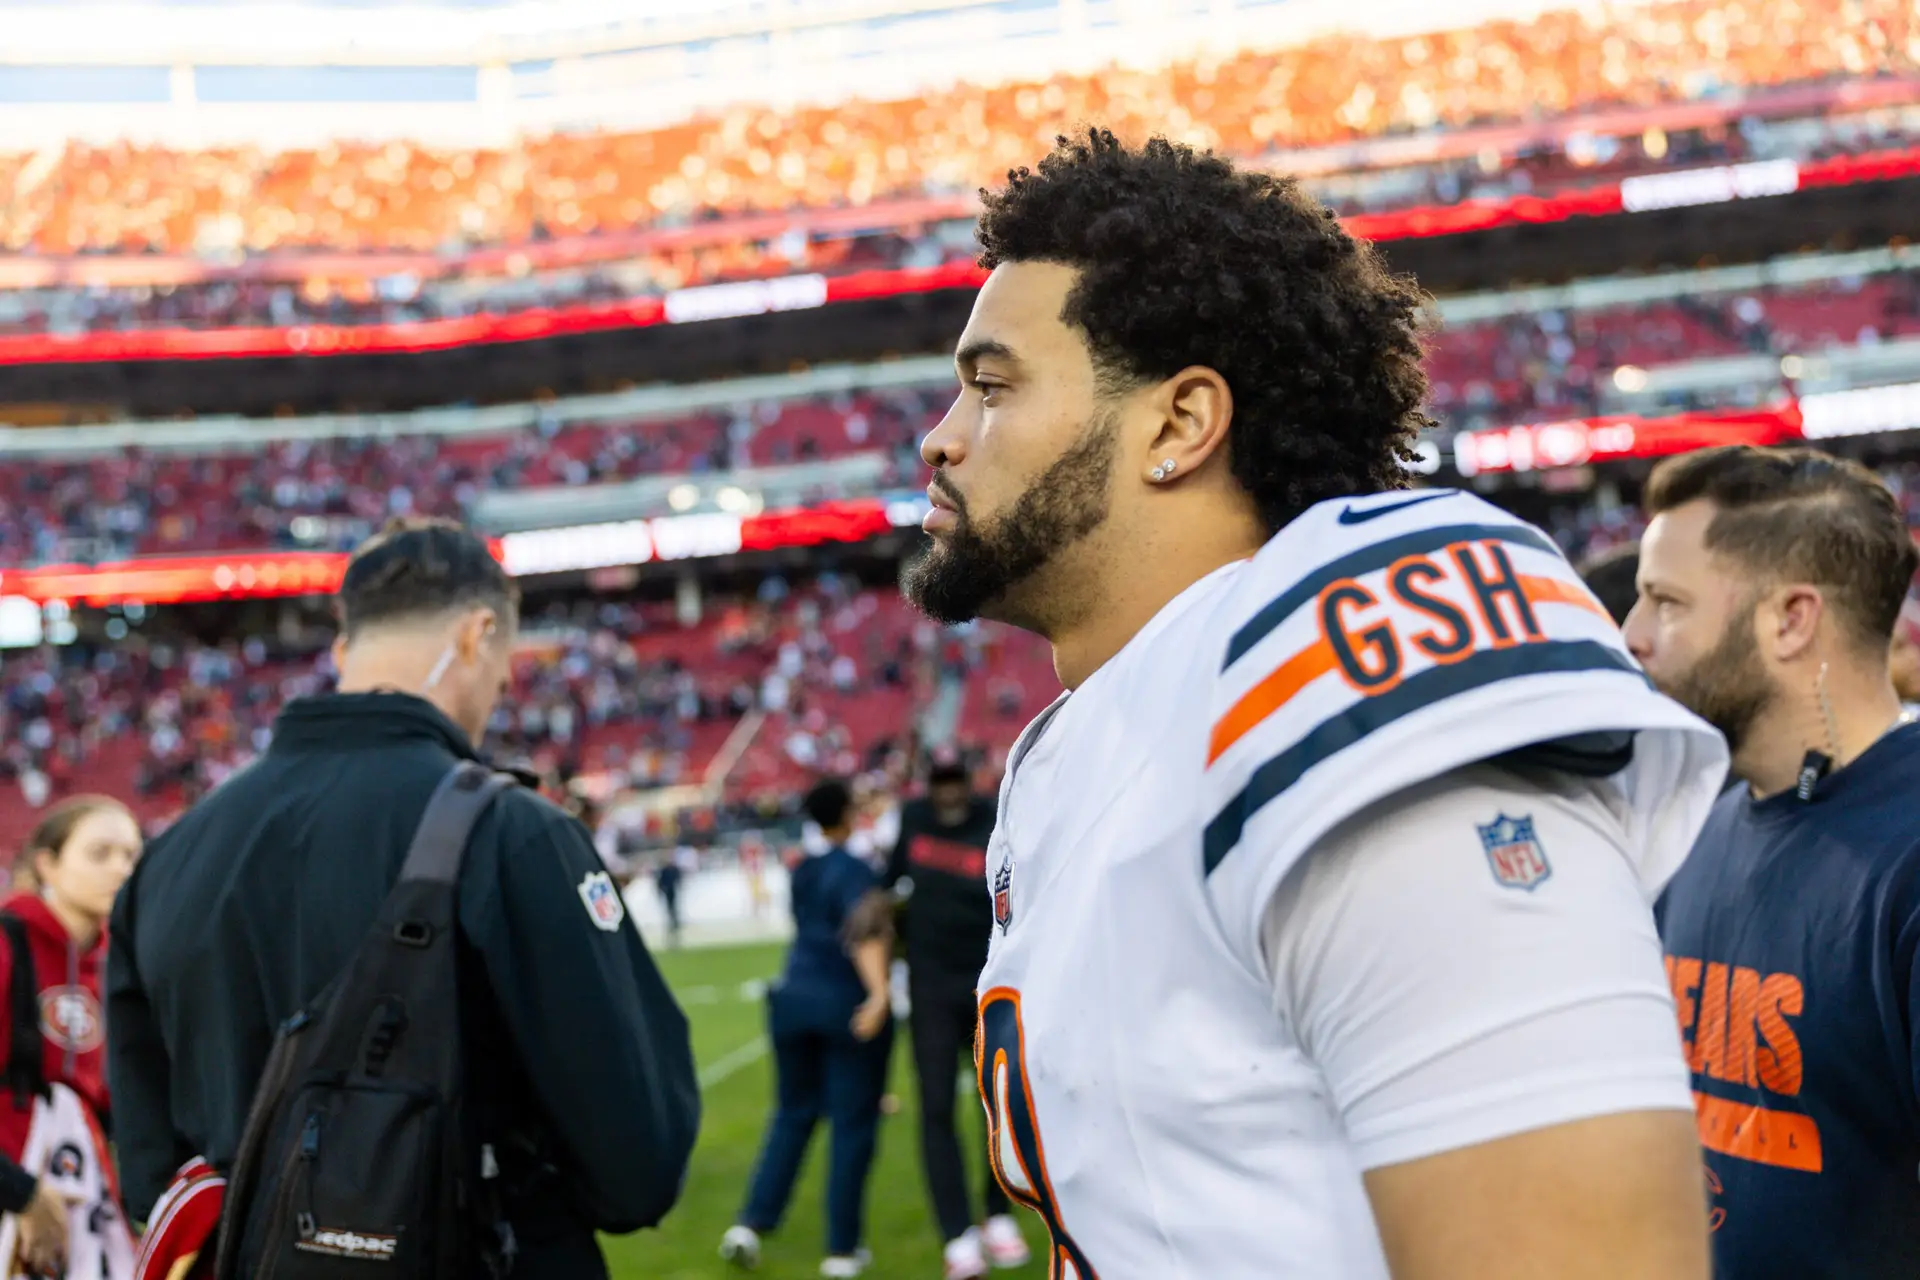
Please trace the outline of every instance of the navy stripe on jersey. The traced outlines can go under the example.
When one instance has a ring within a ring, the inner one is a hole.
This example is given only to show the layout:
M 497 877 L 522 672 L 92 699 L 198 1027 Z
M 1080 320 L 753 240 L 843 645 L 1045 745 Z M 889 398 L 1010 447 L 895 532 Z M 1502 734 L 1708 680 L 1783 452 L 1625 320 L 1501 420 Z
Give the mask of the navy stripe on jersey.
M 1258 766 L 1243 789 L 1208 823 L 1203 836 L 1204 871 L 1210 875 L 1238 844 L 1246 823 L 1267 803 L 1281 795 L 1316 765 L 1397 720 L 1450 697 L 1506 679 L 1536 674 L 1582 671 L 1617 671 L 1640 676 L 1640 671 L 1623 653 L 1597 641 L 1544 641 L 1485 651 L 1453 664 L 1436 666 L 1407 678 L 1389 692 L 1363 700 L 1316 726 L 1291 746 Z M 1458 530 L 1432 530 L 1431 534 L 1450 534 L 1449 540 L 1458 540 Z
M 1560 558 L 1562 553 L 1556 544 L 1533 528 L 1522 525 L 1455 524 L 1418 530 L 1359 548 L 1300 581 L 1265 606 L 1234 634 L 1221 670 L 1227 669 L 1261 640 L 1333 582 L 1382 569 L 1407 556 L 1433 553 L 1456 543 L 1489 540 L 1536 548 Z

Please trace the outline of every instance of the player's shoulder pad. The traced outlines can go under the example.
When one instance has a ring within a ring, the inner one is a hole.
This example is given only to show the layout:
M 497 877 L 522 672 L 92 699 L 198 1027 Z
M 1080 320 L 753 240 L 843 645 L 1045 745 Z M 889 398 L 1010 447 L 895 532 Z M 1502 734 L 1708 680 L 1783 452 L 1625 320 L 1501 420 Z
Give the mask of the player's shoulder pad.
M 1330 501 L 1311 508 L 1269 541 L 1237 578 L 1220 614 L 1224 645 L 1212 691 L 1205 766 L 1213 778 L 1248 781 L 1289 746 L 1300 750 L 1265 774 L 1270 783 L 1291 782 L 1389 723 L 1491 681 L 1523 671 L 1599 668 L 1630 672 L 1634 666 L 1602 605 L 1588 592 L 1551 539 L 1537 529 L 1467 492 L 1435 489 Z
M 1562 695 L 1562 732 L 1637 725 L 1651 695 L 1610 618 L 1546 534 L 1469 493 L 1435 488 L 1320 503 L 1286 526 L 1237 576 L 1219 614 L 1223 649 L 1210 691 L 1203 782 L 1203 870 L 1216 905 L 1246 919 L 1234 932 L 1249 955 L 1254 949 L 1256 912 L 1288 865 L 1330 828 L 1380 798 L 1468 763 L 1490 758 L 1539 738 L 1540 718 L 1524 709 L 1539 698 Z

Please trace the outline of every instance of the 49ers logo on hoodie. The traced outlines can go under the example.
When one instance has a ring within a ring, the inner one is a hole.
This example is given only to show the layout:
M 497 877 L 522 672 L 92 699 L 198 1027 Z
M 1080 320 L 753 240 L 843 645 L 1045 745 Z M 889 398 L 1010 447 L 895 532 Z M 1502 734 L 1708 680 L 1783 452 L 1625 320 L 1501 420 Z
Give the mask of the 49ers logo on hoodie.
M 99 1047 L 103 1041 L 103 1020 L 100 1005 L 92 993 L 82 986 L 67 985 L 43 989 L 40 998 L 41 1025 L 44 1035 L 61 1049 L 78 1053 L 87 1053 Z

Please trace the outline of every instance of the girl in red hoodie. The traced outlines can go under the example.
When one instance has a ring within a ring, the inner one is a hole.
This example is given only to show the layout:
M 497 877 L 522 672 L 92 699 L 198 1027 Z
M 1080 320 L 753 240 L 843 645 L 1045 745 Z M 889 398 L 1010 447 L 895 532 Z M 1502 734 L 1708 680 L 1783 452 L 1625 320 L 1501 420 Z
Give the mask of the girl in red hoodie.
M 116 894 L 129 875 L 141 846 L 140 828 L 122 803 L 102 796 L 76 796 L 52 807 L 30 836 L 24 855 L 39 888 L 37 893 L 17 893 L 0 904 L 0 911 L 24 923 L 39 996 L 44 1081 L 66 1084 L 103 1127 L 108 1113 L 101 990 L 106 950 L 105 926 Z M 18 1215 L 20 1259 L 41 1273 L 59 1275 L 67 1252 L 68 1210 L 67 1200 L 20 1166 L 33 1117 L 33 1103 L 0 1086 L 0 1210 Z M 0 1010 L 9 1010 L 14 963 L 12 947 L 0 936 Z M 12 1060 L 12 1017 L 0 1014 L 0 1067 Z

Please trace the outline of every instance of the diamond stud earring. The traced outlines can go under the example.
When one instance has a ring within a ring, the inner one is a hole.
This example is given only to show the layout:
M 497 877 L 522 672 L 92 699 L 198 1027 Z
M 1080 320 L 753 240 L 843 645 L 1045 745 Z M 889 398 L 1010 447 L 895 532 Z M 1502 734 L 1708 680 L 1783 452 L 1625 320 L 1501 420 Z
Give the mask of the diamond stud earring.
M 1169 478 L 1175 470 L 1177 465 L 1173 459 L 1166 459 L 1152 469 L 1150 473 L 1152 479 L 1157 482 Z

